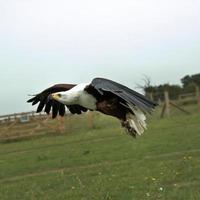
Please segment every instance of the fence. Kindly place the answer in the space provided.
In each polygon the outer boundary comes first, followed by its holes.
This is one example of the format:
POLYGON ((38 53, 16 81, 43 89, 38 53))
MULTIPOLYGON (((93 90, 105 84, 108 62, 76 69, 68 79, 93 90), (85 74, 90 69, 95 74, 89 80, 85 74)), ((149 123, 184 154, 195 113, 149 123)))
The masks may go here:
MULTIPOLYGON (((70 124, 70 113, 66 113, 66 117, 57 117, 56 119, 52 120, 51 115, 47 115, 44 113, 39 114, 35 112, 23 112, 21 113, 17 113, 6 115, 4 115, 0 116, 0 142, 5 141, 15 140, 19 140, 21 138, 26 138, 28 137, 42 135, 48 133, 55 133, 59 134, 66 133, 70 132, 71 127, 70 124)), ((87 125, 90 129, 94 127, 93 118, 93 112, 89 112, 85 115, 87 115, 87 125)))
POLYGON ((186 104, 195 103, 197 106, 197 108, 200 112, 200 96, 199 87, 196 87, 196 92, 194 93, 181 94, 177 100, 170 100, 170 96, 168 91, 165 91, 164 94, 164 98, 163 107, 161 113, 161 118, 164 117, 164 114, 167 114, 165 115, 170 116, 171 108, 174 107, 178 109, 186 114, 191 114, 180 106, 186 104))
POLYGON ((24 112, 11 114, 3 115, 0 116, 0 123, 4 123, 13 121, 17 121, 18 120, 23 123, 24 122, 30 121, 29 120, 30 118, 34 118, 43 116, 46 114, 42 113, 37 113, 33 111, 29 112, 24 112))
MULTIPOLYGON (((67 113, 65 118, 59 117, 55 120, 51 120, 51 115, 47 115, 44 113, 39 113, 33 112, 27 112, 17 113, 6 115, 0 116, 0 141, 6 141, 10 139, 17 139, 25 137, 29 137, 35 135, 39 135, 53 132, 60 133, 66 133, 70 131, 66 124, 70 125, 70 115, 71 114, 67 113)), ((184 109, 181 105, 191 101, 195 102, 200 112, 200 97, 199 88, 197 88, 195 93, 181 94, 177 100, 171 100, 169 92, 167 91, 164 92, 164 101, 159 104, 163 105, 161 113, 161 118, 165 116, 170 116, 171 111, 172 107, 178 109, 186 114, 191 114, 184 109)), ((94 116, 93 112, 89 112, 86 114, 87 118, 87 128, 94 128, 94 116)))

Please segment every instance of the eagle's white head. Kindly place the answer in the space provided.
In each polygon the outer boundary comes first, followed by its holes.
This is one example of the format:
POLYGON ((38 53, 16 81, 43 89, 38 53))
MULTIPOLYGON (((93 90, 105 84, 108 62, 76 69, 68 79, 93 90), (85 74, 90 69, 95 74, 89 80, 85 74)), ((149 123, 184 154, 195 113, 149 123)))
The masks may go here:
POLYGON ((77 99, 75 95, 71 94, 66 91, 67 92, 61 92, 53 93, 50 95, 50 99, 51 98, 57 101, 66 105, 70 105, 75 104, 77 99))

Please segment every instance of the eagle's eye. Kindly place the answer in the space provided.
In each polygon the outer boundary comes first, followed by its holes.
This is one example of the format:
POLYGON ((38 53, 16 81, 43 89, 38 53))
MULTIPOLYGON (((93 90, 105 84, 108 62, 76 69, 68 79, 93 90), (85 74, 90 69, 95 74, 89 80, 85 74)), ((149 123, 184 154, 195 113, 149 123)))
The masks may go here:
POLYGON ((57 94, 60 99, 61 97, 63 96, 59 93, 57 94))

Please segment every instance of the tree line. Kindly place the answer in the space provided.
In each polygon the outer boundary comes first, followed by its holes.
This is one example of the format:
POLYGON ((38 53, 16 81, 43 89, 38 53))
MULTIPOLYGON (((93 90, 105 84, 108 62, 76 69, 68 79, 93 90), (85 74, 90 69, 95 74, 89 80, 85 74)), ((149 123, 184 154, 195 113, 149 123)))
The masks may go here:
POLYGON ((175 84, 169 84, 169 83, 152 86, 154 85, 152 85, 149 77, 145 76, 143 80, 144 81, 144 85, 138 85, 139 87, 143 89, 146 95, 147 96, 155 100, 163 100, 164 98, 164 91, 168 91, 170 95, 170 99, 176 99, 178 98, 180 94, 190 93, 194 93, 196 91, 196 87, 199 87, 200 89, 200 73, 196 74, 183 76, 180 80, 181 81, 181 85, 175 84))

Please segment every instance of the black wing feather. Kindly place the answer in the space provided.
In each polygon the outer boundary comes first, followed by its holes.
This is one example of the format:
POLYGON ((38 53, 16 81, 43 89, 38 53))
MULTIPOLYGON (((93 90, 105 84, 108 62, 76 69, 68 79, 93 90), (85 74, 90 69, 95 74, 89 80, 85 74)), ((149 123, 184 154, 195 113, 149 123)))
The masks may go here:
POLYGON ((34 105, 38 103, 39 101, 39 99, 34 99, 32 103, 32 105, 34 105))
POLYGON ((59 110, 59 114, 60 116, 64 116, 65 112, 65 105, 61 104, 60 105, 59 110))
POLYGON ((81 114, 82 112, 86 112, 88 109, 79 105, 69 105, 71 106, 67 106, 69 110, 72 114, 81 114))
POLYGON ((46 104, 45 111, 48 115, 50 113, 53 102, 53 100, 49 100, 46 104))
POLYGON ((45 103, 44 101, 40 101, 39 105, 36 112, 38 113, 41 112, 44 107, 45 103))
POLYGON ((67 106, 69 110, 72 114, 75 114, 76 112, 73 106, 67 106))
POLYGON ((59 115, 63 116, 65 112, 65 106, 62 104, 56 101, 49 98, 49 95, 56 92, 66 91, 74 87, 76 85, 72 84, 57 84, 51 87, 46 89, 40 93, 36 95, 27 101, 28 103, 32 103, 33 106, 39 102, 39 104, 37 108, 37 112, 41 112, 45 106, 45 110, 44 110, 48 115, 50 112, 52 107, 52 117, 55 118, 59 112, 59 115))
POLYGON ((127 103, 131 105, 131 106, 135 106, 139 107, 142 111, 146 113, 146 112, 151 113, 151 112, 155 107, 158 104, 148 99, 143 95, 142 95, 131 89, 125 86, 110 80, 102 78, 96 78, 94 79, 93 79, 90 85, 96 89, 100 94, 104 93, 109 92, 119 97, 122 101, 122 103, 127 103))
POLYGON ((53 104, 52 114, 52 118, 55 118, 57 115, 59 111, 59 109, 60 103, 56 101, 54 101, 53 104))

